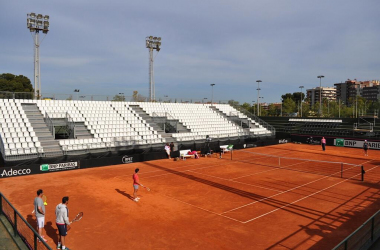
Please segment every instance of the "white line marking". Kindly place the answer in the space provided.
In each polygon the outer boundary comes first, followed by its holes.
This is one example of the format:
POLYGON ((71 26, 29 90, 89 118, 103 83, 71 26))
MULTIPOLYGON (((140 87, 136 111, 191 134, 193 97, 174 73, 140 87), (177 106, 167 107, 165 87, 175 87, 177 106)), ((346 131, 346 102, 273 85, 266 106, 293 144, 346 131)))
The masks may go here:
MULTIPOLYGON (((271 198, 277 196, 291 191, 305 186, 318 181, 328 178, 336 174, 340 173, 340 171, 335 173, 334 173, 330 175, 326 176, 323 177, 312 181, 295 187, 287 190, 285 190, 277 194, 275 194, 271 196, 264 198, 261 199, 247 204, 230 210, 228 211, 223 212, 222 214, 227 213, 232 211, 237 210, 244 207, 249 206, 258 202, 260 202, 271 198)), ((354 167, 356 167, 355 165, 354 167)))
POLYGON ((183 201, 166 195, 161 195, 171 199, 188 205, 196 208, 213 214, 216 215, 232 220, 238 222, 243 223, 245 223, 241 221, 224 215, 220 214, 217 213, 200 207, 194 205, 183 201))
MULTIPOLYGON (((331 188, 337 185, 347 181, 351 179, 360 174, 358 174, 354 176, 350 178, 349 178, 337 183, 323 189, 309 195, 292 202, 288 204, 273 210, 256 217, 249 220, 243 222, 243 224, 245 224, 252 221, 260 218, 267 215, 272 213, 289 206, 300 201, 310 197, 321 192, 331 188)), ((374 167, 368 170, 369 171, 371 171, 373 169, 379 167, 377 166, 374 167)))

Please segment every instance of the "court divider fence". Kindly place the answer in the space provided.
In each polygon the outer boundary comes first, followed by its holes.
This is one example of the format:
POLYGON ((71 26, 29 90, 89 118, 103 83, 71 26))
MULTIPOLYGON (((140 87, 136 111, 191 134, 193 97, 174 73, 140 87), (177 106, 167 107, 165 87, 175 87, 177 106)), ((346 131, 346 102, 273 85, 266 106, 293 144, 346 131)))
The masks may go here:
POLYGON ((351 234, 334 248, 332 250, 360 250, 369 249, 376 240, 380 239, 380 210, 370 218, 351 234))
POLYGON ((13 230, 13 237, 20 237, 23 242, 25 243, 26 247, 32 250, 43 250, 45 249, 52 250, 46 242, 41 238, 37 232, 25 219, 15 208, 4 195, 0 191, 0 215, 4 215, 12 226, 13 230))

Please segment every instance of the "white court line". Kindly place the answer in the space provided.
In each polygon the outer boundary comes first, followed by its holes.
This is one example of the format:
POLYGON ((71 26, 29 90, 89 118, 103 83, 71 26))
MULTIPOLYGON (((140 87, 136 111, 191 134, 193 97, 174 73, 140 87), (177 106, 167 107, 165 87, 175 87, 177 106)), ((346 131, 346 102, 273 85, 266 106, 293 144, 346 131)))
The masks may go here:
POLYGON ((258 188, 265 189, 273 191, 280 192, 281 190, 274 189, 261 186, 255 185, 250 184, 237 181, 235 181, 232 179, 227 179, 211 175, 209 175, 201 173, 195 172, 192 170, 187 170, 187 171, 196 173, 197 174, 219 179, 223 180, 237 183, 246 185, 256 187, 258 188))
MULTIPOLYGON (((277 170, 282 169, 289 170, 293 170, 288 168, 289 167, 299 164, 307 162, 306 160, 305 162, 297 163, 290 165, 285 166, 287 167, 275 166, 270 166, 257 164, 255 165, 259 165, 265 167, 273 167, 274 169, 267 170, 259 172, 252 174, 239 177, 231 179, 232 180, 233 180, 246 177, 256 175, 262 173, 264 173, 277 170)), ((312 172, 305 172, 308 173, 314 173, 312 172)))
MULTIPOLYGON (((347 181, 351 179, 360 174, 358 174, 354 176, 350 178, 349 178, 337 183, 323 189, 309 195, 292 202, 288 204, 273 210, 256 217, 243 222, 243 224, 245 224, 252 221, 260 218, 272 213, 289 206, 300 201, 310 197, 328 189, 329 189, 337 185, 347 181)), ((377 166, 374 167, 366 171, 370 171, 373 169, 379 167, 377 166)))
MULTIPOLYGON (((249 206, 258 202, 260 202, 271 198, 277 196, 291 191, 302 187, 318 181, 322 180, 326 178, 328 178, 335 174, 340 173, 340 172, 341 171, 337 172, 328 176, 323 177, 312 181, 295 187, 281 192, 277 194, 261 199, 247 204, 230 210, 222 213, 222 214, 227 213, 232 211, 237 210, 244 207, 249 206)), ((362 164, 366 163, 367 162, 372 161, 370 160, 363 163, 362 164)))
POLYGON ((196 208, 213 214, 216 215, 232 220, 238 222, 243 223, 245 223, 241 221, 224 215, 220 214, 217 213, 194 205, 183 201, 166 195, 161 195, 171 199, 188 205, 196 208))

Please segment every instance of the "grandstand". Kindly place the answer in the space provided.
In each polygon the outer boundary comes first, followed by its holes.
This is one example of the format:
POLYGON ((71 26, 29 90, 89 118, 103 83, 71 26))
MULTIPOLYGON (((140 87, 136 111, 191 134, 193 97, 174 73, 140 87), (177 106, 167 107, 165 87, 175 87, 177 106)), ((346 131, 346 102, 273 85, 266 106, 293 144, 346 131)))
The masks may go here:
POLYGON ((125 150, 130 148, 161 147, 164 143, 171 142, 183 143, 196 141, 203 142, 207 135, 219 141, 230 140, 235 138, 274 137, 275 131, 273 127, 252 115, 243 113, 227 104, 159 103, 155 102, 130 102, 96 101, 48 100, 8 99, 0 99, 0 111, 3 115, 0 119, 0 151, 4 162, 21 161, 75 155, 85 155, 91 153, 102 153, 125 150))

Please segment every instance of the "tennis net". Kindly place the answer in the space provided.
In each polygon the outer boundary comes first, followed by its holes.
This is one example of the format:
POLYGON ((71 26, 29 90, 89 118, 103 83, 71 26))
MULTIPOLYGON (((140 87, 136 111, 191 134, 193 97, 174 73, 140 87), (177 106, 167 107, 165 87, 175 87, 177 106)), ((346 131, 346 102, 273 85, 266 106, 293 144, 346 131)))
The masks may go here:
POLYGON ((279 156, 239 150, 235 150, 231 159, 237 161, 259 165, 289 170, 308 173, 341 178, 360 180, 363 181, 364 179, 364 167, 361 165, 342 162, 320 161, 316 160, 295 158, 279 156))

